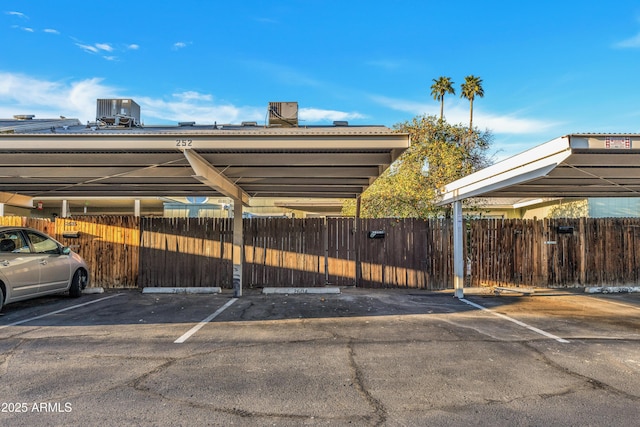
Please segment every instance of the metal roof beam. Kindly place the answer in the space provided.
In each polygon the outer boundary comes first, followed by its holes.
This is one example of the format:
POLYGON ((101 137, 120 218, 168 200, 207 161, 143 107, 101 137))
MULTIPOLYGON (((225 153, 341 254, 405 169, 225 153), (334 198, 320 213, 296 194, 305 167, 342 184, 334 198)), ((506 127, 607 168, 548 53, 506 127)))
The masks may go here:
POLYGON ((240 202, 245 206, 249 206, 250 196, 240 187, 226 177, 223 173, 206 161, 203 157, 193 150, 183 150, 184 155, 190 164, 195 173, 194 178, 224 195, 240 202))
POLYGON ((571 155, 571 151, 564 149, 549 156, 522 164, 519 164, 520 159, 516 156, 502 163, 487 168, 446 185, 441 192, 441 200, 436 204, 440 206, 469 198, 483 195, 545 177, 567 158, 571 155))
POLYGON ((28 208, 33 208, 33 199, 32 197, 15 193, 4 192, 0 192, 0 203, 7 204, 12 206, 16 206, 28 208))

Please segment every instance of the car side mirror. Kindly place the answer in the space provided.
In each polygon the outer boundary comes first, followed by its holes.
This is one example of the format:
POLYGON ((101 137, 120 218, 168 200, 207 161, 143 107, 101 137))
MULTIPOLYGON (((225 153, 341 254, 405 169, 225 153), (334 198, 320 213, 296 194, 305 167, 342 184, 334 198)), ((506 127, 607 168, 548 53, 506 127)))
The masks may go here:
POLYGON ((61 253, 64 255, 69 255, 71 253, 71 249, 68 247, 62 247, 61 249, 61 253))

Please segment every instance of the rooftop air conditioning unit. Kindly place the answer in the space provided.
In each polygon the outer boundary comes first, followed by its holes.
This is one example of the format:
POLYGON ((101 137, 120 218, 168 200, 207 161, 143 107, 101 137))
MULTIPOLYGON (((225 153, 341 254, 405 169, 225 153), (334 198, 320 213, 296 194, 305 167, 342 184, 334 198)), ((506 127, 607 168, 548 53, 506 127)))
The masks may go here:
POLYGON ((140 122, 140 107, 136 102, 131 99, 97 99, 96 121, 103 123, 108 126, 126 126, 130 127, 139 126, 140 122))
POLYGON ((269 102, 268 113, 269 126, 295 127, 298 126, 298 102, 269 102))

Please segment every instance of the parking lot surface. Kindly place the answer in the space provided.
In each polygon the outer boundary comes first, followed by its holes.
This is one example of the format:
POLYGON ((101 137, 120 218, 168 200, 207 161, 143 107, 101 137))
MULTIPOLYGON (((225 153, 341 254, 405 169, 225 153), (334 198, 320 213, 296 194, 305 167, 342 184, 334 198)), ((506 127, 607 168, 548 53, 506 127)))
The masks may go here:
POLYGON ((467 425, 525 426, 538 425, 637 425, 640 412, 640 294, 593 295, 566 291, 537 292, 529 296, 468 293, 464 299, 453 298, 451 294, 411 290, 342 289, 340 294, 263 295, 259 290, 248 290, 238 299, 229 294, 187 295, 142 294, 139 290, 123 290, 83 296, 79 299, 55 296, 5 306, 0 316, 0 425, 208 426, 247 425, 255 426, 344 425, 362 426, 467 425))

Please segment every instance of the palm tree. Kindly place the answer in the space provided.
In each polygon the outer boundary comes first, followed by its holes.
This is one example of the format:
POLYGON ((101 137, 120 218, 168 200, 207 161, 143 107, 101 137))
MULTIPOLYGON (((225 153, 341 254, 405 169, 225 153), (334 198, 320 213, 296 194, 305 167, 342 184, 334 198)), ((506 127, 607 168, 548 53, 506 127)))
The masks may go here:
POLYGON ((440 120, 443 121, 444 96, 448 93, 451 94, 455 94, 455 90, 453 86, 454 83, 452 82, 450 77, 441 76, 437 79, 433 79, 434 83, 431 87, 431 94, 433 98, 441 103, 440 110, 440 120))
POLYGON ((484 95, 484 91, 482 87, 482 79, 473 75, 465 76, 465 82, 461 86, 461 97, 469 100, 470 104, 470 119, 469 132, 472 132, 473 108, 473 103, 476 96, 483 97, 484 95))

